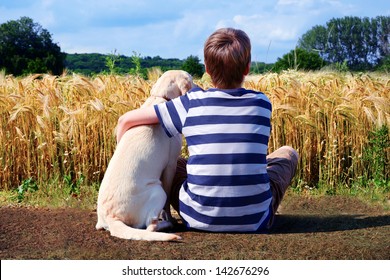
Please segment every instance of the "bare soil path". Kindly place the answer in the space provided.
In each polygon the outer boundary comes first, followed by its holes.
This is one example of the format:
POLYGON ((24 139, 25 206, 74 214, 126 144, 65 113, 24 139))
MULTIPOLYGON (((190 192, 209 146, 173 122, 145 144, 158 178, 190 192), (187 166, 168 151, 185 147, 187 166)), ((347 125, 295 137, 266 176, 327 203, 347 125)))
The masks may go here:
POLYGON ((177 259, 183 260, 190 259, 271 259, 275 260, 336 259, 361 259, 368 260, 375 259, 390 260, 390 213, 377 206, 368 205, 355 198, 347 197, 309 197, 292 195, 286 197, 272 231, 266 234, 209 233, 190 231, 184 231, 180 226, 175 231, 184 238, 181 242, 148 242, 121 240, 110 236, 108 232, 95 230, 96 211, 67 208, 63 209, 50 209, 19 207, 0 207, 0 259, 119 259, 128 260, 166 259, 170 260, 177 259))

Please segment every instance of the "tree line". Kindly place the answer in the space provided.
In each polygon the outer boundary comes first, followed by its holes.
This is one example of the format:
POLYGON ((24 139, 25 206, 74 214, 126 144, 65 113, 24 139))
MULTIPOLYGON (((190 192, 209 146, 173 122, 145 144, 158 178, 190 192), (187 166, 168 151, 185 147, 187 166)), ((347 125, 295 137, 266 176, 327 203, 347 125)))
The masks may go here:
POLYGON ((159 56, 151 57, 150 56, 142 57, 135 55, 129 57, 124 55, 114 54, 103 54, 95 53, 85 54, 87 53, 79 54, 66 54, 65 64, 65 68, 73 72, 87 75, 91 75, 100 73, 121 74, 126 74, 133 71, 143 75, 145 69, 156 67, 160 67, 164 71, 172 69, 181 69, 186 61, 174 58, 170 59, 164 59, 159 56), (139 57, 140 63, 140 67, 138 71, 137 70, 137 57, 139 57))
MULTIPOLYGON (((204 67, 197 56, 190 56, 186 59, 182 60, 174 58, 170 59, 164 59, 158 56, 152 57, 142 57, 134 51, 131 57, 120 55, 115 52, 110 54, 67 54, 61 51, 60 47, 52 41, 51 34, 40 25, 28 17, 22 17, 18 20, 12 20, 0 25, 0 71, 17 76, 32 73, 45 73, 49 72, 55 75, 60 75, 64 70, 89 75, 101 73, 115 73, 119 74, 136 73, 146 77, 146 68, 159 67, 164 71, 172 69, 183 69, 195 76, 201 76, 204 72, 204 67)), ((363 18, 355 17, 333 18, 323 26, 319 25, 315 26, 302 35, 297 42, 297 47, 281 57, 273 64, 267 64, 260 62, 252 63, 251 73, 261 73, 271 71, 279 72, 286 69, 309 70, 317 70, 327 67, 343 71, 368 71, 377 70, 390 71, 390 16, 379 16, 375 18, 363 18)))
POLYGON ((316 25, 304 34, 298 41, 298 47, 310 53, 317 53, 327 63, 346 63, 349 69, 354 70, 372 70, 379 66, 383 65, 389 58, 390 52, 390 17, 383 16, 379 16, 375 18, 371 18, 348 17, 333 19, 327 22, 325 26, 316 25))

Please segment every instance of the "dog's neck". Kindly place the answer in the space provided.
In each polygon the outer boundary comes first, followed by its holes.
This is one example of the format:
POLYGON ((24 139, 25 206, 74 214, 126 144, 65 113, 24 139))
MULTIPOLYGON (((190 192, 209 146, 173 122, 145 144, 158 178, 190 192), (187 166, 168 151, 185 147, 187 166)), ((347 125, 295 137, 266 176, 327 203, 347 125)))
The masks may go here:
POLYGON ((154 96, 150 96, 141 107, 146 107, 157 104, 163 103, 169 101, 170 99, 162 97, 154 96))
POLYGON ((157 100, 161 100, 162 102, 166 102, 172 100, 168 98, 164 96, 165 97, 156 96, 152 96, 157 100))

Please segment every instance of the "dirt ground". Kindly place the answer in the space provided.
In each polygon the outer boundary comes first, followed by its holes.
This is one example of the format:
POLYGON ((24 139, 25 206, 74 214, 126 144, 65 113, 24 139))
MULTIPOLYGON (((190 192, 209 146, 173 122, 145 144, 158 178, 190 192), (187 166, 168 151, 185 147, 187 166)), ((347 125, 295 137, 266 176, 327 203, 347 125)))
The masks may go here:
POLYGON ((111 259, 132 260, 166 259, 170 260, 203 259, 238 259, 299 260, 314 259, 318 260, 373 259, 390 260, 390 212, 378 206, 368 205, 354 198, 332 196, 328 197, 309 197, 292 195, 286 197, 282 204, 282 209, 278 215, 273 229, 266 234, 208 233, 203 232, 185 231, 181 226, 174 230, 184 239, 179 242, 154 242, 121 240, 110 236, 109 232, 95 230, 96 212, 91 210, 71 209, 47 209, 27 207, 0 207, 0 259, 70 259, 74 260, 85 259, 111 259))

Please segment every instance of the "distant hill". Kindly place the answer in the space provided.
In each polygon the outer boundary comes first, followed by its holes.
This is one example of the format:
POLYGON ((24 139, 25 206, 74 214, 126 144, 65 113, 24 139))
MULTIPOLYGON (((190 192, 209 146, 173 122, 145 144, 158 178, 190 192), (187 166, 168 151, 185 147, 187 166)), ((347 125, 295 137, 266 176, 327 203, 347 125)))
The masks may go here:
MULTIPOLYGON (((69 72, 79 73, 86 75, 91 75, 110 71, 107 65, 107 58, 110 58, 110 55, 107 55, 95 53, 90 53, 88 54, 67 54, 65 61, 65 66, 69 72)), ((175 59, 177 58, 168 59, 164 59, 159 56, 153 57, 144 57, 140 58, 141 66, 144 69, 155 67, 160 67, 164 71, 175 69, 181 69, 182 66, 185 60, 175 59)), ((132 57, 128 57, 123 55, 115 56, 115 69, 118 74, 125 74, 130 72, 130 69, 133 69, 137 66, 132 62, 132 57)))
MULTIPOLYGON (((111 71, 107 65, 107 58, 115 58, 115 71, 119 74, 126 74, 130 73, 132 68, 133 69, 137 67, 133 62, 133 58, 122 55, 107 55, 95 53, 74 54, 66 54, 65 66, 68 71, 85 75, 92 75, 106 72, 108 73, 111 71)), ((148 57, 140 57, 141 68, 144 70, 149 68, 160 67, 162 71, 172 70, 173 69, 182 69, 185 60, 174 58, 165 59, 158 56, 152 57, 146 56, 148 57)), ((272 69, 273 64, 266 64, 262 62, 252 62, 251 69, 251 73, 255 74, 262 73, 269 71, 272 69)))

